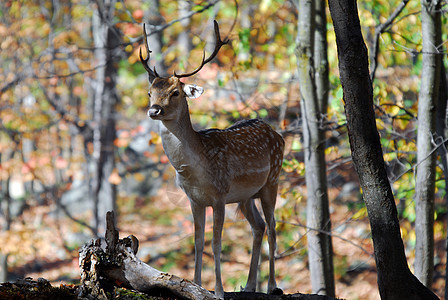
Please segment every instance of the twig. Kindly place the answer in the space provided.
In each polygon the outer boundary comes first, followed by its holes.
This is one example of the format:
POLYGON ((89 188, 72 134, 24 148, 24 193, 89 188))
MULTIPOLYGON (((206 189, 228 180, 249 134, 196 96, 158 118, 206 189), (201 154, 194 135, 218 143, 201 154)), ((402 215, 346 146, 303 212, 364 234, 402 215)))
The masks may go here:
MULTIPOLYGON (((316 231, 342 240, 352 245, 361 250, 369 256, 369 257, 374 258, 373 254, 372 254, 364 248, 361 246, 355 243, 350 240, 338 235, 334 234, 334 233, 319 229, 313 228, 311 228, 305 225, 299 223, 295 223, 283 221, 278 221, 276 222, 290 225, 304 228, 312 231, 316 231)), ((285 254, 283 253, 278 257, 284 257, 281 255, 285 254)))
MULTIPOLYGON (((161 32, 174 24, 184 20, 190 18, 194 15, 202 12, 208 9, 218 3, 221 0, 214 0, 209 3, 200 9, 195 11, 196 10, 193 10, 186 14, 182 17, 177 19, 175 19, 167 23, 160 25, 156 25, 146 24, 147 28, 149 28, 149 31, 148 36, 150 36, 159 32, 161 32)), ((140 37, 136 40, 132 42, 139 41, 140 41, 144 38, 140 37)))
POLYGON ((48 94, 45 88, 39 82, 39 84, 44 95, 48 103, 52 106, 55 111, 59 113, 64 120, 72 124, 81 132, 82 132, 87 128, 91 129, 92 128, 91 121, 87 120, 81 122, 81 120, 77 115, 71 114, 71 113, 67 111, 55 102, 48 94))
POLYGON ((403 175, 412 170, 414 170, 423 162, 427 159, 436 151, 448 141, 448 138, 446 138, 444 139, 432 149, 430 153, 420 161, 413 166, 404 171, 395 178, 394 182, 401 178, 403 175))
POLYGON ((85 222, 81 220, 76 218, 72 215, 70 213, 65 205, 59 200, 53 199, 56 200, 58 202, 57 204, 62 210, 67 217, 74 222, 80 225, 85 227, 91 232, 94 237, 96 233, 96 232, 94 228, 85 222))
POLYGON ((0 95, 7 91, 10 87, 11 88, 19 82, 22 80, 21 76, 19 75, 14 78, 14 79, 7 83, 2 87, 0 89, 0 95))
POLYGON ((38 79, 51 79, 55 77, 62 78, 66 78, 76 76, 74 75, 89 73, 97 70, 106 66, 105 64, 101 64, 103 65, 98 65, 94 67, 88 69, 75 71, 76 72, 71 72, 67 74, 53 74, 46 76, 40 76, 34 75, 33 78, 38 79))
POLYGON ((375 75, 377 67, 377 58, 379 50, 379 39, 382 33, 389 27, 402 11, 405 7, 409 1, 410 0, 403 0, 395 10, 389 17, 386 21, 386 22, 377 26, 375 30, 375 36, 373 44, 373 49, 371 59, 370 58, 372 68, 371 73, 371 81, 373 82, 375 75))

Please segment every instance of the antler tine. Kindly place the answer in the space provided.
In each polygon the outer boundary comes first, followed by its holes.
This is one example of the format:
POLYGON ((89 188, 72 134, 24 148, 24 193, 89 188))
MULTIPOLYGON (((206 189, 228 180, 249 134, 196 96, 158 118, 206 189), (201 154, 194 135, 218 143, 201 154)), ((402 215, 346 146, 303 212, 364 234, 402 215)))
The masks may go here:
POLYGON ((216 45, 215 43, 215 48, 212 54, 206 59, 205 58, 205 49, 204 52, 202 62, 200 66, 192 72, 178 75, 175 72, 174 75, 178 78, 188 77, 194 75, 200 71, 204 65, 211 61, 218 53, 221 47, 229 42, 229 39, 226 38, 223 42, 220 36, 219 26, 216 20, 214 20, 214 26, 216 45))
POLYGON ((150 77, 150 78, 155 77, 159 77, 159 76, 156 72, 151 69, 149 65, 150 55, 152 52, 149 48, 147 40, 147 35, 145 23, 143 23, 143 33, 144 42, 147 54, 147 58, 143 60, 142 51, 141 47, 139 53, 140 59, 146 71, 149 73, 150 77))
POLYGON ((153 69, 155 77, 160 77, 158 73, 156 72, 156 68, 154 65, 154 71, 153 69))

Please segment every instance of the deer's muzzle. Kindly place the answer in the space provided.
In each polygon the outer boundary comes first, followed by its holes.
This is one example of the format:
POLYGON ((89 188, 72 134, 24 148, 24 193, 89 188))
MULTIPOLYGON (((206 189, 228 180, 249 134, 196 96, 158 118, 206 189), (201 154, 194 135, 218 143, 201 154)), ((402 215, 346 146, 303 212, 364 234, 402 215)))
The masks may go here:
POLYGON ((148 110, 147 115, 153 119, 164 115, 164 111, 162 107, 159 105, 152 105, 148 110))

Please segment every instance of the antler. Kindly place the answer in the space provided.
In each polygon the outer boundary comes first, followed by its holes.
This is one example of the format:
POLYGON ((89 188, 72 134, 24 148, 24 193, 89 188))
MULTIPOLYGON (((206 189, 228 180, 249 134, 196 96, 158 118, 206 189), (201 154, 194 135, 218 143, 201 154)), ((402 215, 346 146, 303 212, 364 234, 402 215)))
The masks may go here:
POLYGON ((214 20, 214 25, 215 37, 216 41, 215 48, 212 54, 206 59, 205 58, 205 50, 204 52, 202 62, 200 66, 192 72, 183 74, 179 74, 179 75, 174 72, 174 76, 178 78, 188 77, 194 75, 200 71, 204 65, 211 61, 217 54, 222 46, 228 43, 230 39, 225 39, 225 41, 222 41, 220 35, 219 28, 218 24, 216 20, 214 20))
POLYGON ((146 30, 145 23, 143 23, 144 42, 147 54, 147 58, 145 59, 144 60, 142 54, 142 50, 140 47, 140 54, 139 52, 140 59, 145 69, 148 73, 150 82, 152 82, 154 78, 159 77, 160 77, 157 73, 155 68, 154 66, 154 70, 151 69, 149 65, 150 55, 152 52, 149 48, 147 40, 147 35, 146 30))

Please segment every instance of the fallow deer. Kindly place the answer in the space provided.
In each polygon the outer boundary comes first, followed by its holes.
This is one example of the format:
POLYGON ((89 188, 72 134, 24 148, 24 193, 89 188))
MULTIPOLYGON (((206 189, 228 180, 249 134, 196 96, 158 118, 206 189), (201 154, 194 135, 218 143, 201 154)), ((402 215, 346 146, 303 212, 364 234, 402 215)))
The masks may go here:
POLYGON ((201 285, 202 256, 204 247, 205 212, 207 205, 213 208, 213 237, 212 244, 215 266, 215 294, 223 298, 224 292, 221 277, 220 261, 222 232, 225 215, 225 205, 229 203, 238 203, 241 211, 251 225, 253 236, 252 258, 245 291, 256 291, 257 273, 265 224, 254 202, 254 198, 260 198, 262 208, 267 224, 269 251, 269 269, 268 292, 279 292, 275 278, 274 258, 276 247, 276 237, 274 213, 279 177, 283 159, 284 141, 280 135, 264 122, 256 119, 241 121, 224 130, 214 129, 195 131, 191 122, 186 98, 198 98, 203 92, 203 88, 183 83, 180 79, 194 75, 216 56, 221 47, 229 41, 221 41, 218 23, 214 21, 216 44, 213 53, 206 59, 204 54, 201 65, 190 73, 178 74, 168 77, 161 77, 149 65, 150 54, 145 27, 143 24, 145 48, 147 52, 145 60, 140 49, 140 59, 149 76, 149 109, 147 113, 150 118, 161 121, 160 126, 163 148, 170 162, 175 169, 177 182, 189 198, 194 221, 195 259, 194 281, 201 285))

